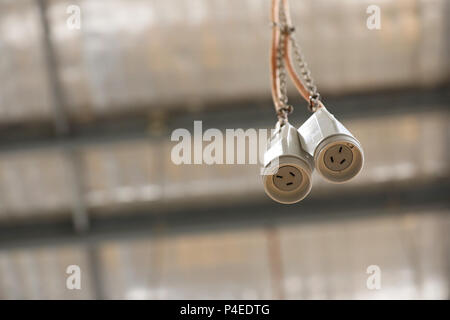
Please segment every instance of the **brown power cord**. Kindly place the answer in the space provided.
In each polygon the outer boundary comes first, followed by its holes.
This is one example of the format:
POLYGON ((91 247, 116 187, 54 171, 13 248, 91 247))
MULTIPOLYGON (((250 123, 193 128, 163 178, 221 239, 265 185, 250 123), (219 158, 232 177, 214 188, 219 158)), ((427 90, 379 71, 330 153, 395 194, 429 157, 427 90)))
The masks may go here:
POLYGON ((280 87, 280 83, 278 71, 277 66, 277 58, 279 50, 279 46, 280 30, 278 26, 279 22, 279 0, 272 0, 271 14, 272 26, 272 35, 271 58, 271 84, 272 96, 276 111, 279 112, 284 105, 280 99, 281 94, 280 87))
MULTIPOLYGON (((320 100, 320 96, 316 91, 312 92, 306 88, 300 77, 292 64, 291 55, 291 50, 290 41, 293 41, 291 34, 294 30, 291 21, 289 4, 288 0, 272 0, 271 12, 272 26, 271 68, 272 84, 272 95, 276 110, 280 120, 287 121, 287 115, 293 108, 288 106, 281 100, 280 79, 279 75, 280 71, 277 66, 277 56, 282 48, 279 46, 282 45, 283 60, 289 75, 300 95, 308 102, 310 111, 314 112, 323 105, 320 100), (280 22, 280 13, 283 13, 284 21, 280 22), (280 34, 283 33, 284 37, 282 37, 283 43, 280 43, 280 34), (282 1, 282 4, 280 8, 280 1, 282 1)), ((307 81, 313 81, 310 77, 307 81)))
MULTIPOLYGON (((283 6, 286 22, 286 26, 282 32, 286 32, 286 36, 284 39, 284 47, 285 49, 284 54, 284 58, 287 70, 295 86, 303 98, 308 102, 310 101, 310 94, 306 87, 304 86, 292 64, 291 55, 291 48, 289 44, 290 38, 290 33, 292 32, 292 28, 289 26, 292 26, 290 14, 290 10, 288 0, 283 0, 283 6)), ((275 0, 276 3, 280 0, 275 0)))

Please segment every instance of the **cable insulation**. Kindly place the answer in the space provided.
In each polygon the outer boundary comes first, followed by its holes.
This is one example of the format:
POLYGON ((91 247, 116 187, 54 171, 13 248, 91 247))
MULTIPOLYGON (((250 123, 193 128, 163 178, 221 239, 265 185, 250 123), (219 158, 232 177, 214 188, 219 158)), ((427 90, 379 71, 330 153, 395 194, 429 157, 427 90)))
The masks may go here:
POLYGON ((276 111, 279 112, 283 105, 280 99, 281 94, 280 89, 280 84, 278 75, 277 64, 277 57, 279 49, 280 30, 278 26, 279 20, 279 0, 272 0, 271 10, 272 30, 272 39, 270 64, 271 66, 271 84, 272 96, 276 111))
MULTIPOLYGON (((308 89, 304 85, 294 67, 292 63, 291 56, 291 51, 289 30, 282 30, 287 33, 284 39, 285 44, 284 45, 285 48, 284 53, 284 58, 286 67, 289 74, 295 86, 303 98, 309 103, 310 101, 310 94, 308 89)), ((288 0, 282 0, 283 2, 282 10, 284 10, 284 14, 286 19, 287 27, 288 28, 292 26, 290 14, 290 9, 288 0)))

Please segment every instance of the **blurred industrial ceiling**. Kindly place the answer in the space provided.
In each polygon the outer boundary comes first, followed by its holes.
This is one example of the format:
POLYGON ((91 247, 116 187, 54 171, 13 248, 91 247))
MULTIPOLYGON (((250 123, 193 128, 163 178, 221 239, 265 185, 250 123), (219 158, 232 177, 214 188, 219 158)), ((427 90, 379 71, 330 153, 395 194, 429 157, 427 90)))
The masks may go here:
MULTIPOLYGON (((56 70, 68 115, 72 118, 87 121, 98 116, 146 110, 210 106, 222 101, 260 98, 268 96, 269 1, 208 0, 110 0, 68 1, 45 1, 51 44, 55 57, 56 70), (67 29, 67 6, 80 5, 82 16, 81 30, 67 29)), ((412 0, 384 1, 379 4, 383 13, 381 29, 369 31, 366 26, 366 9, 371 1, 306 0, 292 2, 293 21, 298 25, 296 34, 321 91, 328 94, 337 94, 412 86, 427 87, 445 82, 449 78, 447 0, 420 1, 412 0)), ((42 39, 46 36, 41 21, 38 0, 1 0, 0 5, 0 48, 2 56, 0 67, 1 90, 0 113, 2 123, 29 121, 47 121, 52 119, 52 84, 47 82, 46 47, 42 39)))
MULTIPOLYGON (((170 160, 170 132, 179 126, 192 130, 193 120, 203 120, 205 128, 271 128, 276 120, 270 98, 269 67, 269 1, 257 0, 0 0, 0 298, 178 298, 193 297, 278 298, 405 297, 446 297, 450 291, 449 271, 448 204, 450 169, 449 90, 450 69, 449 0, 417 0, 377 1, 382 10, 382 29, 368 31, 366 7, 374 1, 348 0, 313 0, 291 1, 292 17, 297 26, 296 34, 326 104, 361 141, 367 160, 361 174, 349 185, 329 185, 314 175, 314 190, 300 207, 280 207, 265 198, 257 165, 175 166, 170 160), (372 259, 386 260, 388 278, 397 279, 385 295, 369 295, 351 280, 346 287, 339 278, 354 279, 372 259), (267 224, 279 230, 285 272, 283 296, 271 281, 271 258, 266 251, 267 224), (86 272, 86 289, 79 294, 62 289, 65 266, 76 261, 86 272), (71 30, 66 27, 68 5, 81 6, 81 30, 71 30), (299 247, 312 262, 302 270, 296 269, 302 259, 295 254, 299 247), (237 271, 222 279, 217 273, 221 266, 237 271), (355 260, 333 256, 351 249, 355 260), (330 275, 322 265, 340 266, 330 275), (217 280, 216 292, 207 285, 217 280), (316 224, 323 217, 326 224, 316 224)), ((297 126, 309 115, 301 98, 289 87, 291 103, 296 107, 291 121, 297 126)))

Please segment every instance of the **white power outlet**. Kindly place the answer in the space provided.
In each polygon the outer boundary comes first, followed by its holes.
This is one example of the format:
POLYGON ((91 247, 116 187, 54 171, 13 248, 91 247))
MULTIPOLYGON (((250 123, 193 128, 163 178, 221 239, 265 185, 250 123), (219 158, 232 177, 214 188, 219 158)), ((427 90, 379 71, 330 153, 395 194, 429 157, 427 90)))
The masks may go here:
POLYGON ((314 166, 313 159, 311 155, 304 150, 303 143, 303 139, 292 125, 287 123, 281 127, 278 125, 274 134, 271 138, 269 146, 264 157, 264 162, 265 166, 263 179, 265 190, 269 197, 278 202, 288 204, 298 202, 307 196, 311 189, 311 176, 314 166))
POLYGON ((351 149, 347 145, 343 144, 337 144, 328 148, 325 152, 324 157, 324 161, 327 168, 333 171, 342 171, 348 168, 352 164, 353 160, 353 154, 351 149))
POLYGON ((287 165, 286 166, 280 167, 276 173, 272 178, 273 180, 273 184, 279 189, 283 191, 291 191, 297 189, 301 184, 303 180, 303 176, 300 170, 293 166, 287 165))
POLYGON ((360 144, 354 137, 325 107, 320 107, 298 130, 300 134, 305 140, 306 149, 314 158, 315 166, 318 172, 326 179, 332 182, 339 183, 345 182, 351 179, 359 173, 362 168, 364 160, 364 155, 360 144))

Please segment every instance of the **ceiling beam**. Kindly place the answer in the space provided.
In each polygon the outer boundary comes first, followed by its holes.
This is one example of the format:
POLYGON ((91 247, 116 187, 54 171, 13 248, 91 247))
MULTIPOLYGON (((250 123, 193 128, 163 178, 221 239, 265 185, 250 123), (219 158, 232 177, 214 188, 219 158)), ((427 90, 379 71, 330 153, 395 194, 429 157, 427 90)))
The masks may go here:
POLYGON ((296 205, 282 205, 266 199, 262 201, 252 203, 232 204, 225 206, 179 209, 178 211, 166 212, 149 209, 131 212, 122 212, 92 216, 89 230, 83 233, 76 233, 70 226, 71 222, 61 218, 56 220, 26 220, 15 223, 10 222, 0 225, 0 249, 7 249, 85 244, 96 245, 104 241, 118 240, 122 238, 133 239, 143 237, 152 237, 162 235, 208 232, 219 230, 229 230, 312 221, 317 222, 339 220, 352 218, 399 214, 411 212, 437 210, 449 213, 450 203, 448 196, 450 188, 449 178, 442 178, 431 181, 414 184, 388 184, 382 188, 372 188, 368 187, 350 190, 337 194, 308 198, 296 205))
MULTIPOLYGON (((167 111, 163 132, 153 133, 149 129, 150 118, 149 113, 150 107, 142 114, 125 114, 120 116, 82 124, 72 121, 70 134, 57 137, 43 127, 39 129, 22 126, 13 126, 0 129, 0 152, 8 152, 38 149, 52 149, 64 147, 73 148, 81 148, 89 145, 115 142, 120 140, 147 139, 157 139, 166 138, 175 128, 191 128, 194 120, 203 120, 204 127, 219 128, 231 128, 272 127, 276 120, 271 100, 263 100, 210 105, 206 109, 196 112, 183 112, 167 111)), ((331 112, 339 115, 339 119, 363 118, 402 114, 429 112, 433 110, 447 112, 450 104, 450 87, 443 87, 418 90, 414 89, 407 89, 329 97, 324 101, 331 112)), ((298 124, 310 114, 302 104, 297 106, 290 119, 294 124, 298 124)))

